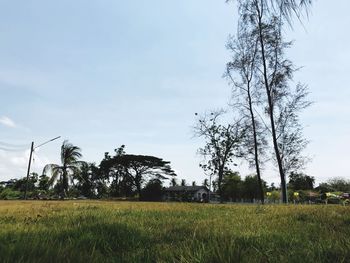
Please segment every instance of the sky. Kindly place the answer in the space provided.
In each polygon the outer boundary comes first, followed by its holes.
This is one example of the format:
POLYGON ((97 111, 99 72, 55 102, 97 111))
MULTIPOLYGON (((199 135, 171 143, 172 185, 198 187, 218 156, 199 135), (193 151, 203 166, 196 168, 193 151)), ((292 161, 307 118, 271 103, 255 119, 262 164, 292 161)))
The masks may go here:
MULTIPOLYGON (((210 0, 179 0, 175 1, 153 0, 124 1, 116 0, 63 0, 57 1, 35 0, 0 0, 0 180, 25 177, 31 140, 37 145, 57 136, 62 138, 36 149, 32 171, 40 173, 46 163, 59 163, 60 146, 64 139, 80 147, 85 161, 99 163, 106 152, 111 152, 124 143, 128 153, 153 155, 170 161, 179 178, 200 183, 206 178, 203 172, 198 166, 201 157, 197 155, 197 149, 203 145, 203 141, 193 137, 194 113, 227 106, 230 96, 230 88, 226 80, 222 77, 230 55, 225 46, 228 36, 235 33, 236 11, 233 4, 210 0), (19 145, 14 151, 5 151, 6 143, 19 145)), ((311 10, 309 17, 286 31, 287 38, 295 42, 288 55, 300 68, 294 79, 308 85, 313 106, 305 111, 301 117, 305 130, 305 137, 311 141, 305 153, 313 159, 307 166, 305 172, 315 177, 317 183, 336 176, 350 178, 348 167, 350 143, 350 91, 348 79, 350 71, 350 51, 348 47, 350 35, 345 32, 350 25, 349 0, 338 0, 336 6, 330 1, 316 1, 311 10)), ((269 182, 279 182, 276 170, 265 169, 262 178, 269 182)), ((239 162, 238 170, 244 175, 249 173, 244 164, 239 162)))

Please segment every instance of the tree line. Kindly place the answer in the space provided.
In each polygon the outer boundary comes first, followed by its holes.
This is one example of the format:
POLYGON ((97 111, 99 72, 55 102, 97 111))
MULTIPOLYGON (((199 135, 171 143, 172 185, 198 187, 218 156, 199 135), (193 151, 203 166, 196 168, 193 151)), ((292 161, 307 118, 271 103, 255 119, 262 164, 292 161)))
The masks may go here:
MULTIPOLYGON (((13 179, 6 182, 0 182, 0 199, 16 199, 23 198, 27 187, 29 198, 34 199, 82 198, 97 199, 123 198, 148 201, 161 201, 164 190, 164 180, 170 180, 170 186, 180 186, 197 185, 195 181, 188 185, 185 179, 178 180, 175 173, 171 167, 170 162, 154 156, 127 154, 124 145, 114 150, 114 155, 106 152, 99 165, 82 161, 81 149, 65 140, 61 147, 61 164, 49 164, 45 166, 41 175, 31 173, 28 182, 26 177, 19 179, 13 179)), ((212 189, 212 195, 218 195, 224 202, 254 202, 260 198, 260 190, 259 181, 255 173, 242 178, 239 173, 225 170, 223 174, 221 185, 221 191, 219 191, 219 179, 217 178, 211 182, 206 178, 201 185, 212 189)), ((340 178, 333 178, 315 188, 315 178, 301 173, 292 172, 289 176, 288 189, 288 194, 291 200, 295 199, 294 193, 298 193, 297 201, 303 201, 308 200, 310 193, 321 195, 331 192, 333 193, 350 192, 350 181, 340 178)), ((280 186, 276 187, 273 183, 269 185, 265 181, 261 180, 265 197, 274 202, 280 200, 280 186)))
POLYGON ((32 173, 27 181, 25 177, 18 180, 14 179, 0 183, 0 197, 9 199, 23 197, 27 187, 29 198, 58 198, 62 199, 75 197, 94 198, 109 198, 122 197, 140 199, 152 199, 153 192, 158 188, 162 190, 162 182, 167 179, 177 176, 171 167, 170 162, 154 156, 128 154, 125 150, 125 144, 114 150, 114 154, 106 152, 99 165, 82 161, 81 149, 65 140, 61 147, 60 160, 61 158, 61 164, 47 164, 44 168, 42 174, 32 173))

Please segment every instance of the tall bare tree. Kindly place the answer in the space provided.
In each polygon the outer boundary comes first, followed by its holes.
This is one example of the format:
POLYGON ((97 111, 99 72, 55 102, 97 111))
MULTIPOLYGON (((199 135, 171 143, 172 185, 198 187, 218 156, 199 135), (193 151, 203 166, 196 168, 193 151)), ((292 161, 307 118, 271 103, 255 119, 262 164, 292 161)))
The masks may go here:
MULTIPOLYGON (((293 12, 299 17, 304 7, 308 7, 309 2, 301 1, 297 5, 297 2, 292 0, 268 1, 270 0, 237 0, 239 8, 240 22, 243 25, 245 32, 249 37, 245 37, 243 46, 251 48, 252 43, 256 43, 253 54, 255 59, 253 65, 255 70, 250 71, 252 78, 256 77, 255 85, 262 88, 259 89, 264 91, 265 97, 264 110, 268 117, 274 154, 281 180, 283 202, 287 202, 286 175, 286 159, 283 155, 285 151, 291 144, 286 148, 288 140, 282 140, 293 134, 298 134, 298 139, 302 138, 301 129, 292 131, 293 129, 291 125, 287 127, 283 123, 291 124, 290 121, 285 122, 286 112, 290 110, 296 113, 297 109, 289 106, 289 101, 293 94, 289 84, 292 79, 295 69, 291 61, 285 58, 285 50, 291 46, 291 42, 284 41, 282 30, 285 21, 291 22, 293 12), (282 129, 283 125, 286 129, 282 129)), ((294 143, 293 147, 302 149, 303 144, 294 143)), ((293 122, 294 126, 298 124, 296 117, 293 122)))
POLYGON ((266 144, 264 130, 257 115, 256 109, 261 103, 260 97, 261 93, 258 87, 257 78, 257 68, 259 56, 258 42, 255 36, 241 23, 238 26, 237 34, 235 38, 231 37, 227 45, 228 50, 232 52, 232 61, 228 62, 226 68, 226 75, 233 84, 233 104, 234 108, 239 110, 241 115, 245 121, 247 135, 244 142, 245 156, 251 166, 255 167, 259 188, 259 195, 262 203, 264 203, 264 194, 261 176, 260 159, 260 154, 265 153, 262 146, 266 144))
MULTIPOLYGON (((312 4, 316 0, 259 0, 261 6, 263 6, 266 11, 270 13, 273 13, 280 17, 290 25, 292 26, 293 20, 295 17, 299 20, 301 20, 302 16, 305 15, 307 16, 312 4)), ((237 1, 241 5, 249 2, 251 0, 226 0, 226 2, 233 2, 237 1)))
POLYGON ((303 137, 303 128, 300 123, 299 118, 299 113, 304 109, 310 106, 311 104, 307 97, 308 93, 306 86, 298 84, 295 89, 295 90, 290 93, 286 101, 279 110, 277 118, 277 124, 276 128, 277 132, 277 139, 280 149, 282 165, 286 176, 293 172, 297 173, 306 163, 310 159, 303 155, 303 151, 308 144, 308 140, 303 137))

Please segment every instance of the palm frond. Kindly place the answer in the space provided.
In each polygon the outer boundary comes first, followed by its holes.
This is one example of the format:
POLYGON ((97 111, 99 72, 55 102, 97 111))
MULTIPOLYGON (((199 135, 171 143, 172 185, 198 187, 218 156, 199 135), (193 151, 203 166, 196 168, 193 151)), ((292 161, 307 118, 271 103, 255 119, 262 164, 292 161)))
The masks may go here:
POLYGON ((48 175, 48 173, 53 173, 54 170, 60 167, 58 166, 60 165, 54 164, 47 164, 43 169, 43 173, 44 175, 48 175))
POLYGON ((51 187, 54 183, 54 182, 58 180, 58 176, 60 175, 61 171, 61 169, 54 169, 48 182, 48 183, 51 187))
POLYGON ((75 146, 67 141, 68 140, 65 140, 62 145, 61 148, 61 161, 63 165, 65 164, 67 165, 76 162, 82 157, 81 150, 79 147, 75 146))

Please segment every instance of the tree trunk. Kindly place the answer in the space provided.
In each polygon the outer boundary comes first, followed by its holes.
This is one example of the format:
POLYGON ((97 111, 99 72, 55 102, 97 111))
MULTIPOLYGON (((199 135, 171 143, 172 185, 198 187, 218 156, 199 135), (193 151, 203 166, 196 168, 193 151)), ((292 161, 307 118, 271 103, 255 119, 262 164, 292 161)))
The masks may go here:
POLYGON ((267 75, 267 67, 265 53, 264 37, 263 35, 261 11, 257 2, 256 1, 256 6, 258 17, 259 42, 260 43, 263 66, 263 75, 265 88, 268 100, 268 107, 271 126, 272 137, 275 154, 278 166, 280 176, 281 180, 282 196, 283 203, 287 203, 287 198, 286 185, 285 176, 284 172, 280 153, 278 145, 275 125, 274 114, 274 107, 271 95, 271 87, 270 87, 267 75))
POLYGON ((65 196, 66 198, 66 193, 68 189, 68 183, 67 172, 64 168, 62 180, 62 200, 65 196))
POLYGON ((222 184, 223 172, 224 172, 223 168, 220 167, 218 173, 218 190, 220 198, 220 203, 224 203, 224 201, 222 191, 222 184))
POLYGON ((257 138, 256 126, 255 117, 252 105, 252 101, 250 91, 250 87, 248 87, 248 91, 249 109, 251 117, 252 126, 253 130, 254 146, 254 152, 255 164, 257 176, 259 186, 260 198, 263 205, 264 203, 264 194, 262 182, 261 177, 259 161, 258 145, 257 138))
POLYGON ((141 176, 137 175, 135 177, 135 185, 137 189, 137 192, 139 197, 138 197, 140 201, 141 195, 141 176))

